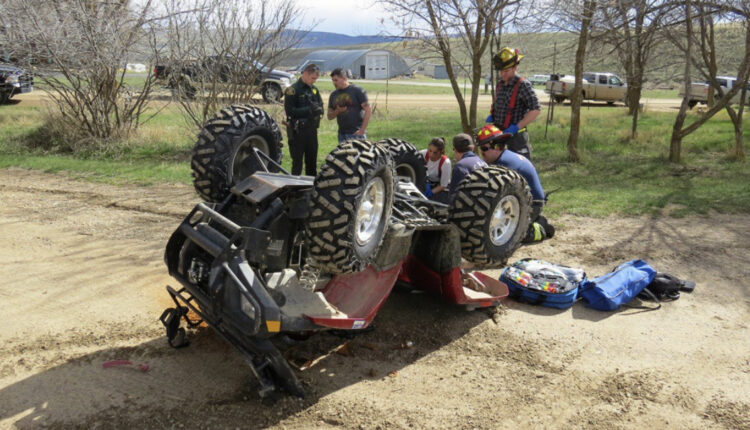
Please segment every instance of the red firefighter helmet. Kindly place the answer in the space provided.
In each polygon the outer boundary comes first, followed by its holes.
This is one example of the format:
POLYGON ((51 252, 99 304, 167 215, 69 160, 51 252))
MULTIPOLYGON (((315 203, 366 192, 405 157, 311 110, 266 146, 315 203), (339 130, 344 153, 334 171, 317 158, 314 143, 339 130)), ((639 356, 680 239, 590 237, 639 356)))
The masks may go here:
POLYGON ((477 134, 477 142, 480 147, 489 144, 493 144, 498 137, 503 136, 503 132, 498 127, 493 124, 486 124, 477 134))

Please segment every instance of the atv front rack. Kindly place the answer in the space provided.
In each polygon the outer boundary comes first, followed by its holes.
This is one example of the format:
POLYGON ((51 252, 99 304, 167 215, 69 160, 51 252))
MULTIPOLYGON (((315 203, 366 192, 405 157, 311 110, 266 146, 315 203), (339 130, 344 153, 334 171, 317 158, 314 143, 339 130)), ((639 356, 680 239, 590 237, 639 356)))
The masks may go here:
POLYGON ((215 319, 193 304, 195 298, 185 287, 177 290, 167 285, 167 291, 177 307, 165 310, 160 319, 167 329, 168 339, 172 346, 178 348, 187 345, 184 329, 174 327, 179 327, 180 318, 184 319, 189 327, 194 327, 204 322, 210 326, 228 343, 240 352, 244 360, 259 383, 258 393, 260 397, 264 397, 282 387, 291 394, 304 398, 304 390, 295 374, 277 348, 268 339, 250 338, 237 331, 230 325, 225 324, 219 319, 215 319), (197 321, 191 320, 188 316, 188 310, 199 316, 201 320, 197 321), (184 341, 174 345, 175 341, 184 341))

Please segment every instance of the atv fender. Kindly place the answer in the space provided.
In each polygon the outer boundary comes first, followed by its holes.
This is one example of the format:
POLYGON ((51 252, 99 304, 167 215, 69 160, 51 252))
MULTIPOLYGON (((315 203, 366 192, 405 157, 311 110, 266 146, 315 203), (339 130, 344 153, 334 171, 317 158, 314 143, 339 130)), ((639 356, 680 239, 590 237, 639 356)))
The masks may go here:
POLYGON ((395 283, 401 269, 401 264, 397 264, 385 271, 379 271, 371 265, 359 272, 340 275, 336 276, 323 288, 322 292, 328 302, 345 315, 345 317, 338 317, 306 315, 314 324, 337 329, 364 329, 370 324, 379 310, 383 306, 395 283))

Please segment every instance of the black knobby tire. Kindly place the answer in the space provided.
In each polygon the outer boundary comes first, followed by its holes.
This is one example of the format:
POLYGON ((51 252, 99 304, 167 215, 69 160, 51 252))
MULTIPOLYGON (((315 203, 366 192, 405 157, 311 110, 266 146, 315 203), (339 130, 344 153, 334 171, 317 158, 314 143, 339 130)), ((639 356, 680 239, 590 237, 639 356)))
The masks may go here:
MULTIPOLYGON (((252 148, 258 148, 280 165, 282 158, 282 134, 274 119, 261 109, 248 105, 233 105, 219 111, 216 116, 208 122, 198 135, 198 140, 194 146, 191 166, 195 189, 203 199, 213 202, 220 202, 228 195, 231 187, 254 173, 262 167, 257 164, 252 148)), ((277 171, 272 164, 267 164, 270 171, 277 171)))
POLYGON ((526 234, 530 221, 530 212, 532 197, 527 183, 518 173, 513 170, 498 166, 486 166, 473 171, 460 183, 450 211, 449 220, 457 226, 460 233, 462 256, 479 267, 498 267, 504 265, 507 260, 520 245, 526 234), (495 213, 504 215, 501 217, 494 217, 495 213))
POLYGON ((379 141, 378 143, 387 147, 393 159, 396 176, 403 176, 409 178, 421 192, 424 192, 426 187, 426 169, 425 160, 417 149, 412 143, 396 138, 390 138, 379 141))
POLYGON ((394 189, 394 176, 392 159, 386 147, 364 140, 352 140, 338 146, 329 154, 315 179, 310 209, 310 215, 305 226, 306 236, 308 240, 308 254, 311 264, 321 270, 330 273, 347 273, 361 270, 374 261, 387 230, 393 203, 394 189))

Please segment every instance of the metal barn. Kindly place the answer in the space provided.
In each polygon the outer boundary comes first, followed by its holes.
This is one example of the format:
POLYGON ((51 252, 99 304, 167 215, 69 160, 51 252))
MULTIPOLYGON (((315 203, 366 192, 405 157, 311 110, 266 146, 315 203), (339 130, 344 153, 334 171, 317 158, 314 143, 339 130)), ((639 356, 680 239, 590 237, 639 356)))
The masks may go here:
POLYGON ((360 79, 386 79, 411 73, 411 69, 403 59, 393 51, 380 49, 365 49, 361 50, 321 50, 310 52, 296 69, 301 70, 309 63, 316 63, 324 73, 328 73, 337 68, 342 68, 350 71, 353 78, 360 79))

